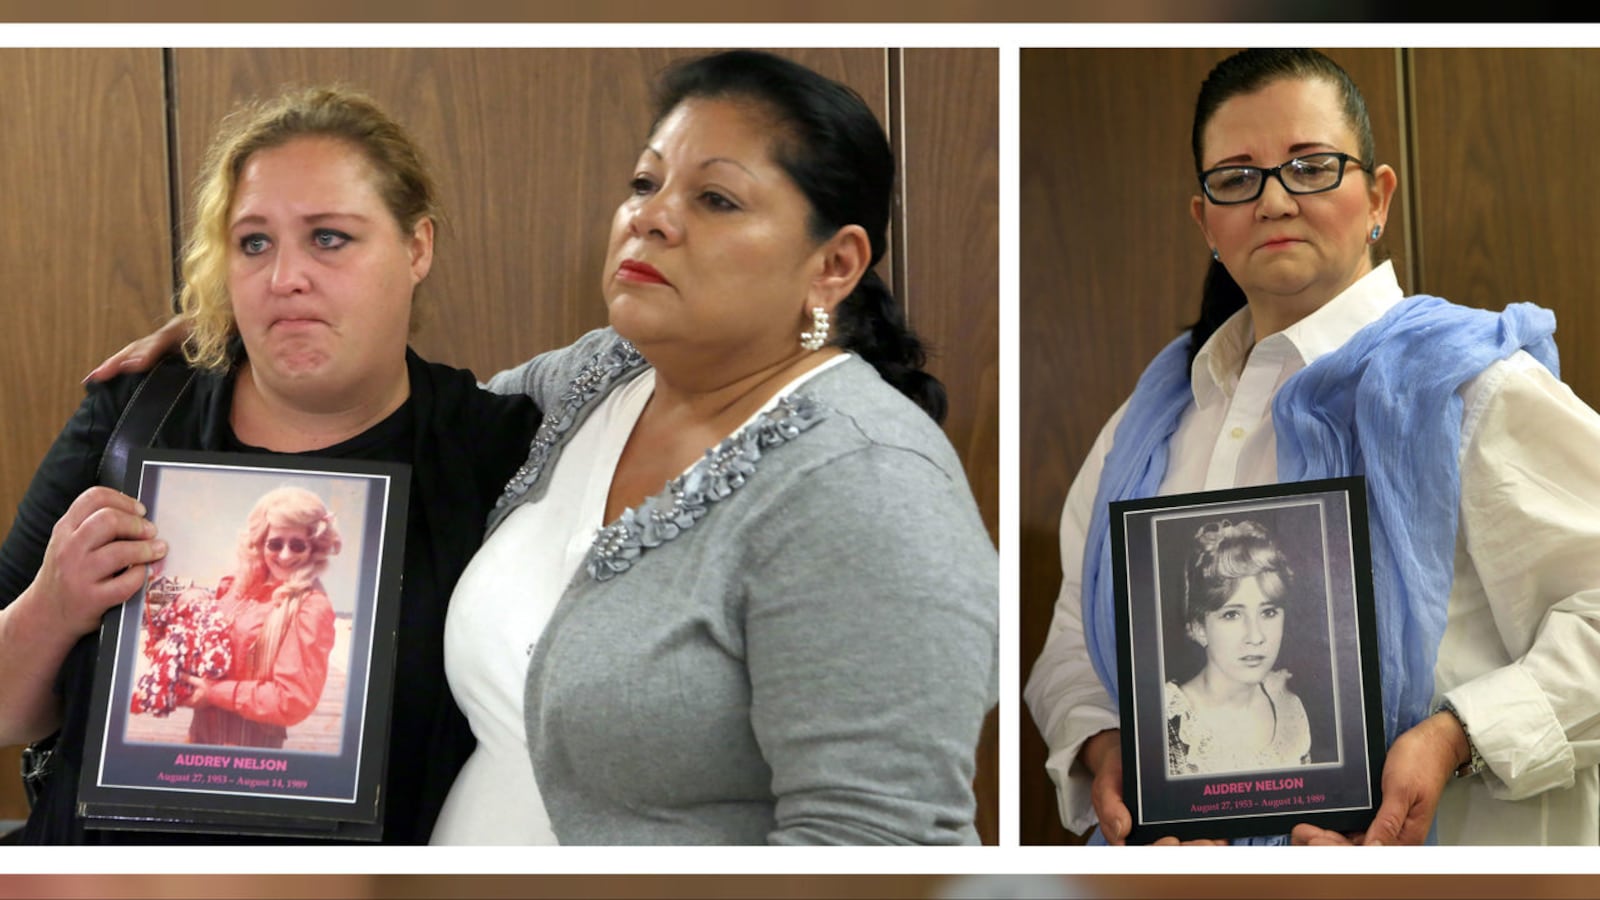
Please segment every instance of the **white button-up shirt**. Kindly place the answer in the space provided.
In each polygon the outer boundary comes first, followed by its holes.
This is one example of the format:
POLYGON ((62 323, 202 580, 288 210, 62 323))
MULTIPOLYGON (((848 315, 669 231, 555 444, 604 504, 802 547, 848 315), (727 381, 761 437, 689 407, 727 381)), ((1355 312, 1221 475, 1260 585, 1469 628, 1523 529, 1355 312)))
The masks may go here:
MULTIPOLYGON (((1446 626, 1434 671, 1436 699, 1448 696, 1489 768, 1482 776, 1453 780, 1445 789, 1437 813, 1439 839, 1446 844, 1594 844, 1600 841, 1600 476, 1600 417, 1530 356, 1521 352, 1476 376, 1463 387, 1460 523, 1446 626)), ((1193 399, 1172 440, 1161 495, 1273 483, 1278 480, 1271 401, 1288 378, 1383 315, 1404 296, 1386 262, 1318 310, 1284 330, 1255 342, 1248 308, 1231 317, 1201 348, 1192 371, 1193 399)), ((1123 409, 1105 425, 1068 494, 1060 528, 1063 580, 1047 640, 1023 694, 1050 749, 1046 766, 1058 788, 1061 816, 1067 827, 1082 834, 1094 823, 1087 770, 1075 761, 1083 742, 1101 730, 1120 727, 1118 711, 1091 668, 1082 628, 1081 581, 1087 531, 1103 465, 1123 409)))

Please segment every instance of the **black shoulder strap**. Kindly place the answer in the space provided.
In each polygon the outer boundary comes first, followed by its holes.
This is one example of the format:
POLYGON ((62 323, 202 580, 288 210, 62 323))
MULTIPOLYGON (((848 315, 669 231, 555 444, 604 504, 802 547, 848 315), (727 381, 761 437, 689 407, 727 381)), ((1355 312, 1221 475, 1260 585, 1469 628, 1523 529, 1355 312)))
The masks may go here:
POLYGON ((139 384, 110 435, 97 474, 99 483, 120 490, 124 490, 130 452, 133 447, 149 445, 194 377, 194 372, 177 357, 163 357, 139 384))
MULTIPOLYGON (((194 372, 178 358, 164 357, 141 381, 114 427, 102 456, 97 475, 99 483, 123 491, 130 452, 134 446, 148 446, 193 378, 194 372)), ((30 810, 36 806, 40 791, 56 769, 55 752, 60 735, 59 731, 25 748, 21 757, 22 776, 30 810)), ((83 652, 81 643, 72 653, 83 652)))

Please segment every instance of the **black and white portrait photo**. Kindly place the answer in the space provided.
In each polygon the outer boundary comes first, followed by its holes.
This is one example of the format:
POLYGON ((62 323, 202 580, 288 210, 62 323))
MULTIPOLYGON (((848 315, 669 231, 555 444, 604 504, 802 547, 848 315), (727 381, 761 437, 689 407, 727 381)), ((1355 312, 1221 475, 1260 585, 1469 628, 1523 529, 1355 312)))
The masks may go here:
POLYGON ((1381 730, 1370 717, 1379 707, 1364 506, 1359 478, 1173 496, 1113 504, 1124 720, 1133 722, 1134 741, 1124 743, 1126 791, 1137 824, 1161 824, 1164 832, 1227 837, 1272 832, 1262 818, 1314 822, 1314 815, 1369 809, 1378 794, 1371 754, 1381 751, 1381 730))
POLYGON ((1253 510, 1233 518, 1175 516, 1158 524, 1165 574, 1181 574, 1181 592, 1163 591, 1163 700, 1169 776, 1175 777, 1289 768, 1337 760, 1337 722, 1333 712, 1324 566, 1317 506, 1303 503, 1253 510))

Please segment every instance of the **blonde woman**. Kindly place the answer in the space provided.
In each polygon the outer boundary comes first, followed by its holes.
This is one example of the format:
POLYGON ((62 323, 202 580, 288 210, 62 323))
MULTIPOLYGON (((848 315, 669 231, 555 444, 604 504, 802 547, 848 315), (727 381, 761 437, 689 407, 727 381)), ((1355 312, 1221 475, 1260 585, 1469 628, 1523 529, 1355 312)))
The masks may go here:
POLYGON ((335 636, 333 610, 319 578, 342 545, 333 517, 316 494, 303 488, 283 487, 265 494, 254 507, 240 538, 238 570, 219 585, 216 599, 228 622, 233 651, 232 666, 222 679, 208 681, 188 676, 193 691, 179 702, 195 709, 189 732, 190 743, 277 748, 284 746, 288 728, 306 719, 316 708, 324 687, 335 636))
MULTIPOLYGON (((384 841, 425 842, 451 783, 474 746, 472 733, 445 685, 442 639, 446 606, 457 578, 481 540, 486 514, 526 451, 540 414, 525 397, 494 397, 478 389, 471 373, 426 362, 408 350, 418 287, 430 271, 438 211, 432 179, 413 139, 368 98, 346 89, 308 89, 247 106, 225 120, 204 164, 184 263, 183 322, 192 334, 184 352, 194 375, 153 440, 155 447, 292 454, 408 463, 412 468, 394 693, 407 699, 395 709, 389 736, 384 841)), ((183 840, 184 836, 85 830, 75 811, 100 616, 136 590, 146 565, 167 550, 135 499, 96 484, 96 470, 113 426, 141 382, 131 374, 94 386, 42 462, 0 552, 0 746, 50 739, 53 751, 22 839, 50 843, 183 840)), ((296 535, 272 532, 270 521, 256 542, 268 549, 263 575, 246 575, 230 587, 245 619, 284 633, 260 645, 260 667, 308 651, 324 669, 332 615, 318 589, 272 575, 272 541, 293 548, 296 535), (282 603, 261 585, 275 580, 291 585, 282 603)), ((199 692, 193 740, 210 742, 265 741, 290 718, 284 710, 315 701, 322 678, 305 662, 298 685, 271 693, 245 652, 230 677, 199 692)))

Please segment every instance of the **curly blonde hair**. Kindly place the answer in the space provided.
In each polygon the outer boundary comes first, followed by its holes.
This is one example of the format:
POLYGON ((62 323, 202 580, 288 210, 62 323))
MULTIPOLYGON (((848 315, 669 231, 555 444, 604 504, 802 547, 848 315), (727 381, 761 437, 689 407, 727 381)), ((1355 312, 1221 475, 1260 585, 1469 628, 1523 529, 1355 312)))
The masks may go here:
POLYGON ((329 559, 342 550, 342 541, 333 516, 319 495, 302 487, 283 486, 264 494, 251 510, 239 538, 237 567, 229 593, 237 599, 248 598, 270 578, 264 546, 270 527, 301 528, 307 532, 310 549, 306 562, 285 581, 274 588, 271 599, 275 607, 263 624, 262 638, 257 642, 251 668, 257 677, 269 676, 280 645, 299 611, 303 597, 312 590, 320 590, 319 577, 328 567, 329 559))
MULTIPOLYGON (((191 329, 183 348, 191 365, 222 372, 232 363, 227 347, 237 331, 228 284, 229 216, 241 172, 252 155, 302 137, 325 137, 342 141, 362 153, 372 169, 376 190, 404 234, 411 234, 423 218, 442 222, 435 186, 419 147, 408 133, 365 94, 339 85, 290 90, 272 99, 248 102, 225 117, 202 163, 195 190, 194 221, 183 251, 180 311, 191 329)), ((410 328, 415 334, 422 320, 414 301, 410 328)))

